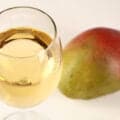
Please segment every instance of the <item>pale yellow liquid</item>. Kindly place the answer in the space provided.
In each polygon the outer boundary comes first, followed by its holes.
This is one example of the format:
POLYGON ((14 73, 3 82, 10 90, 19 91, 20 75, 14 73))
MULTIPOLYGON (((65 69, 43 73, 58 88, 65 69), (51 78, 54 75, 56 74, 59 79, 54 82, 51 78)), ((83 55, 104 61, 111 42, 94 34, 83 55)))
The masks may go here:
POLYGON ((60 67, 56 55, 55 51, 57 51, 57 46, 55 50, 50 49, 49 54, 46 52, 46 48, 52 41, 52 40, 47 34, 32 29, 22 28, 14 30, 12 29, 3 33, 0 34, 0 40, 5 42, 6 41, 10 41, 3 45, 0 50, 0 99, 7 103, 8 104, 17 107, 30 107, 35 105, 38 104, 49 96, 57 86, 60 76, 60 67), (39 40, 43 42, 42 44, 38 44, 38 42, 35 42, 35 35, 39 35, 37 37, 37 41, 39 40))

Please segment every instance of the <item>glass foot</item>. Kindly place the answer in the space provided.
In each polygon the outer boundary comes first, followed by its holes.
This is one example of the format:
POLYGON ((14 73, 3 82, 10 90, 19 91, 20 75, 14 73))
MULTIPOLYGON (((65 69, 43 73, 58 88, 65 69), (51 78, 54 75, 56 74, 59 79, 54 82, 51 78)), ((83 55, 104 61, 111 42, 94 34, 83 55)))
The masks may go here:
POLYGON ((22 112, 14 113, 9 115, 5 118, 3 119, 6 120, 51 120, 49 118, 44 116, 39 113, 31 111, 29 112, 22 112))

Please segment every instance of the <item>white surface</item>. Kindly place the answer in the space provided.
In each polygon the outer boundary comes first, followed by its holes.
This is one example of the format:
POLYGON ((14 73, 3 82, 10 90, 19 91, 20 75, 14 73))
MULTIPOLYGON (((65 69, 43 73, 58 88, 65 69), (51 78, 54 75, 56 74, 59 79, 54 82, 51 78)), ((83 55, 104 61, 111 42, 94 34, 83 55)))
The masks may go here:
MULTIPOLYGON (((0 10, 2 10, 8 7, 23 5, 27 5, 37 7, 45 11, 51 15, 54 19, 57 24, 62 41, 63 45, 64 45, 71 39, 79 33, 84 30, 91 27, 100 26, 106 26, 120 29, 120 0, 0 0, 0 10)), ((40 110, 37 106, 37 110, 49 116, 53 120, 120 120, 120 92, 103 97, 92 100, 87 101, 81 100, 75 100, 69 99, 65 97, 57 90, 50 98, 40 105, 40 110)), ((5 106, 1 104, 0 107, 0 120, 9 113, 10 113, 14 110, 12 108, 6 109, 6 106, 5 106)))

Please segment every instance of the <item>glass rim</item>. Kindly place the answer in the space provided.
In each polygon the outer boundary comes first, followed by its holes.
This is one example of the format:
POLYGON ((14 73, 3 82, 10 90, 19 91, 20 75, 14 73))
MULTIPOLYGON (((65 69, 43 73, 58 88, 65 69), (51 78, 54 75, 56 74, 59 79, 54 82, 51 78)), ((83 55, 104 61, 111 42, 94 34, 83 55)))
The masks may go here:
MULTIPOLYGON (((18 9, 29 9, 37 11, 45 15, 49 18, 53 25, 54 29, 54 37, 52 41, 48 46, 48 47, 43 50, 48 51, 52 46, 57 38, 58 32, 57 31, 57 27, 55 23, 55 22, 51 16, 44 11, 38 8, 30 6, 16 6, 14 7, 10 7, 1 11, 0 10, 0 15, 1 15, 8 11, 18 9)), ((15 56, 10 55, 3 53, 0 52, 0 56, 1 55, 12 58, 16 58, 20 59, 25 58, 30 58, 36 56, 36 54, 23 57, 15 56)), ((36 53, 39 54, 39 52, 36 53)))

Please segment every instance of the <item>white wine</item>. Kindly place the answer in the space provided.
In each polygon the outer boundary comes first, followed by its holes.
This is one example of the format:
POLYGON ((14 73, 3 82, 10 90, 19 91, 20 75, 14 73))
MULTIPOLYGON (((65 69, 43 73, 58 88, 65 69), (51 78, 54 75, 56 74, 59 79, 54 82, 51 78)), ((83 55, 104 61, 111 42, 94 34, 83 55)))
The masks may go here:
POLYGON ((48 50, 47 48, 53 41, 51 37, 45 33, 31 28, 14 28, 16 29, 11 29, 4 32, 0 33, 0 99, 10 105, 17 107, 30 107, 35 105, 39 103, 49 96, 49 95, 56 87, 59 81, 60 75, 60 68, 59 57, 57 57, 57 55, 58 47, 54 47, 48 50))

